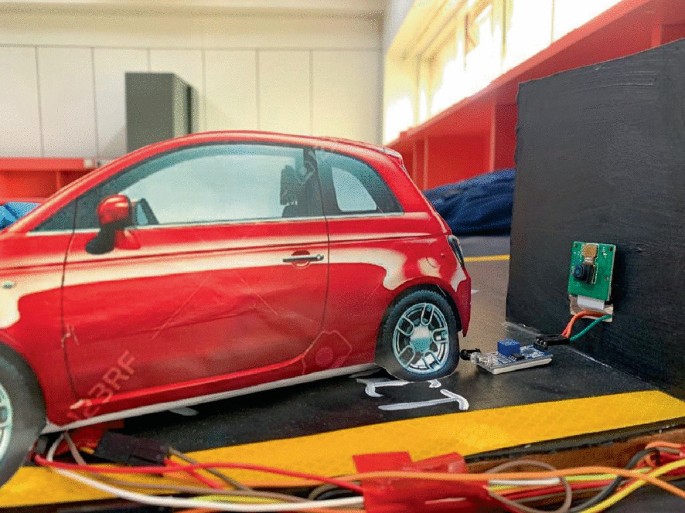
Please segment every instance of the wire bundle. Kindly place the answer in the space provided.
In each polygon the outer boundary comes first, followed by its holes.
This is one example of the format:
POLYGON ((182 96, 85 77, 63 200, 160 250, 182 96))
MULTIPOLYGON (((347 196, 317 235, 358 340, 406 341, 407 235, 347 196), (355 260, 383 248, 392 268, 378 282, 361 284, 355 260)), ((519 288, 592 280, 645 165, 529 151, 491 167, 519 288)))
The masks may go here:
POLYGON ((572 342, 574 342, 586 334, 596 326, 602 322, 611 319, 612 315, 602 315, 596 312, 587 310, 583 310, 573 316, 561 334, 572 342), (572 335, 572 331, 576 321, 583 318, 590 318, 594 320, 584 329, 575 335, 572 335))
POLYGON ((483 486, 491 498, 497 501, 506 512, 518 513, 598 513, 615 504, 646 484, 654 485, 685 500, 685 492, 666 481, 685 476, 685 446, 664 442, 654 442, 634 455, 624 468, 593 466, 558 470, 548 464, 531 460, 520 460, 505 463, 480 474, 392 471, 372 472, 335 478, 250 464, 228 463, 200 463, 177 451, 172 452, 164 467, 107 467, 87 464, 69 435, 65 433, 53 444, 45 457, 35 456, 36 463, 48 467, 65 477, 123 499, 149 505, 186 509, 185 513, 220 511, 244 512, 311 511, 318 513, 362 512, 364 488, 357 483, 372 479, 412 480, 475 483, 483 486), (286 493, 254 490, 224 474, 220 469, 241 469, 277 474, 320 483, 306 498, 286 493), (56 449, 64 439, 76 464, 54 461, 56 449), (160 483, 140 482, 129 477, 138 475, 165 475, 160 483), (542 510, 532 506, 541 502, 545 504, 561 503, 556 510, 542 510), (510 469, 528 467, 543 470, 532 472, 504 472, 510 469), (177 493, 185 496, 157 496, 142 491, 160 493, 177 493), (128 475, 127 480, 115 476, 128 475))
POLYGON ((258 465, 226 463, 200 463, 173 449, 171 454, 182 460, 184 465, 169 459, 164 467, 106 467, 87 464, 68 433, 63 433, 50 448, 45 458, 35 455, 33 460, 40 465, 48 467, 58 474, 98 490, 126 500, 148 505, 176 508, 192 508, 186 511, 221 511, 255 513, 298 511, 329 512, 330 508, 363 506, 362 488, 352 482, 258 465), (232 479, 219 470, 223 468, 250 470, 281 475, 328 484, 354 492, 355 496, 326 500, 308 500, 292 495, 254 490, 232 479), (204 486, 189 486, 178 478, 172 483, 155 484, 109 477, 112 475, 174 475, 180 473, 186 474, 204 486), (70 452, 76 463, 63 463, 54 460, 55 453, 62 440, 66 441, 70 452), (159 496, 143 493, 131 489, 154 491, 158 493, 182 493, 194 497, 159 496), (202 476, 201 471, 209 473, 219 481, 202 476))
MULTIPOLYGON (((625 470, 643 474, 643 478, 636 477, 632 481, 626 478, 626 474, 616 475, 612 472, 601 474, 584 474, 571 475, 566 478, 573 493, 579 491, 586 493, 594 491, 595 495, 571 507, 570 503, 566 503, 557 511, 572 513, 594 513, 602 511, 615 504, 648 483, 662 486, 651 480, 669 473, 674 478, 685 475, 685 459, 683 459, 682 446, 665 442, 656 442, 649 445, 643 450, 635 454, 626 465, 625 470), (658 467, 654 460, 655 455, 659 460, 670 459, 669 463, 658 467), (671 458, 664 457, 671 454, 671 458)), ((549 487, 515 488, 511 487, 500 492, 507 498, 519 501, 519 508, 521 502, 538 501, 556 497, 562 491, 558 485, 549 487)), ((685 492, 669 485, 666 490, 685 500, 685 492)), ((565 498, 568 498, 568 492, 564 488, 565 498)))

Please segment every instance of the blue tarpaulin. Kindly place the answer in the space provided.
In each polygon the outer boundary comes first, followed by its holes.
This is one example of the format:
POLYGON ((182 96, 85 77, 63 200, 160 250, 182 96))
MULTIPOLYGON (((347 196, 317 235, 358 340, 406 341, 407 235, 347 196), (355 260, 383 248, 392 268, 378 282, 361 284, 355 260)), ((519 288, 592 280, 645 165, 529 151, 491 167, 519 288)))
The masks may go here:
POLYGON ((7 203, 0 205, 0 230, 10 225, 20 218, 27 214, 39 205, 39 203, 31 202, 7 202, 7 203))
POLYGON ((481 175, 459 182, 445 185, 425 191, 425 195, 437 211, 445 220, 455 234, 461 235, 506 233, 510 231, 513 201, 515 169, 505 169, 481 175))

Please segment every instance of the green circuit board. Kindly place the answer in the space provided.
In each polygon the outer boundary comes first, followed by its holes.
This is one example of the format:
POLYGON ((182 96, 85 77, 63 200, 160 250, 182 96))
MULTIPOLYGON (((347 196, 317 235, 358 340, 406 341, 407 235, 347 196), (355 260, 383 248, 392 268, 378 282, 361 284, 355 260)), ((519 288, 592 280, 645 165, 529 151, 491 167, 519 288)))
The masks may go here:
POLYGON ((574 241, 572 245, 568 284, 568 293, 571 295, 588 297, 608 302, 611 296, 611 288, 616 248, 614 244, 592 243, 574 241))

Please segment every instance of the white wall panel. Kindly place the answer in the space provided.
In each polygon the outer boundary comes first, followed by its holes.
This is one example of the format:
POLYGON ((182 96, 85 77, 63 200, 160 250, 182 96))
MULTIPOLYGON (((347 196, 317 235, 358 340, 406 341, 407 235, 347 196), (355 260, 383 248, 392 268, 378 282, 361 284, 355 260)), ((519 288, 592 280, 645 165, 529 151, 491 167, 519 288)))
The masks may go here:
POLYGON ((380 135, 379 121, 380 101, 380 69, 379 54, 374 51, 314 51, 313 56, 313 133, 317 135, 339 136, 371 142, 378 142, 380 135))
POLYGON ((150 70, 154 72, 169 72, 174 73, 197 90, 199 97, 199 130, 204 131, 206 126, 205 105, 204 78, 203 55, 201 50, 160 50, 154 49, 150 51, 150 70))
POLYGON ((380 49, 380 22, 372 18, 269 16, 245 16, 243 17, 216 17, 204 19, 204 47, 209 48, 290 48, 297 49, 320 48, 367 48, 380 49))
POLYGON ((44 136, 44 156, 53 157, 92 157, 98 155, 97 146, 94 93, 93 65, 91 48, 38 48, 38 67, 42 124, 44 136))
POLYGON ((22 48, 0 47, 0 114, 0 156, 41 156, 41 140, 37 83, 36 54, 34 48, 22 48))
POLYGON ((318 12, 279 15, 266 11, 206 14, 153 11, 137 12, 123 10, 11 9, 0 9, 0 70, 12 70, 12 74, 0 72, 0 151, 0 155, 114 158, 125 151, 125 71, 174 72, 199 91, 199 129, 258 129, 302 133, 325 133, 376 141, 381 47, 381 18, 349 15, 342 11, 329 15, 318 12))
POLYGON ((311 134, 311 70, 310 66, 311 52, 305 51, 259 51, 258 55, 259 91, 259 113, 260 129, 290 133, 305 134, 311 134))
POLYGON ((205 54, 206 77, 206 96, 207 130, 238 129, 259 129, 259 124, 257 102, 257 84, 256 51, 207 50, 205 54))
POLYGON ((221 15, 210 16, 204 15, 154 14, 146 13, 132 14, 72 12, 55 11, 48 15, 38 12, 10 12, 0 14, 0 44, 92 46, 109 47, 188 48, 361 48, 380 48, 381 22, 375 18, 327 16, 221 15))
POLYGON ((203 19, 194 16, 141 14, 129 14, 74 12, 55 11, 48 14, 37 12, 2 12, 0 16, 0 44, 48 45, 128 48, 135 47, 179 48, 201 47, 202 41, 203 19))
POLYGON ((94 49, 95 80, 95 91, 99 156, 106 159, 112 159, 126 153, 126 115, 125 92, 125 72, 148 71, 148 52, 144 50, 110 49, 94 49))

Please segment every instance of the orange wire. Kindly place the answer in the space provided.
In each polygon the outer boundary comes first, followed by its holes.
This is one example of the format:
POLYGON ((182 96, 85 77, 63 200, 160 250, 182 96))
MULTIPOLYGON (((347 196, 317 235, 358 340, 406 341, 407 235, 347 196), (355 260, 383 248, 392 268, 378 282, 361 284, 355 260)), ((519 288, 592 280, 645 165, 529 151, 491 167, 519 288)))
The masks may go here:
POLYGON ((563 337, 569 338, 572 332, 573 327, 576 321, 581 318, 590 317, 597 318, 605 314, 597 312, 588 310, 582 310, 573 316, 562 333, 561 333, 563 337))
MULTIPOLYGON (((682 456, 685 452, 685 444, 681 444, 669 442, 654 441, 649 443, 645 447, 645 449, 656 448, 670 448, 679 450, 682 456)), ((642 462, 648 466, 654 468, 658 466, 658 464, 654 458, 655 454, 649 454, 643 458, 642 462)), ((671 458, 678 459, 678 456, 664 452, 663 455, 666 456, 670 456, 671 458)))
POLYGON ((685 444, 674 443, 670 442, 655 441, 649 443, 644 447, 647 449, 657 447, 664 447, 682 450, 685 448, 685 444))

